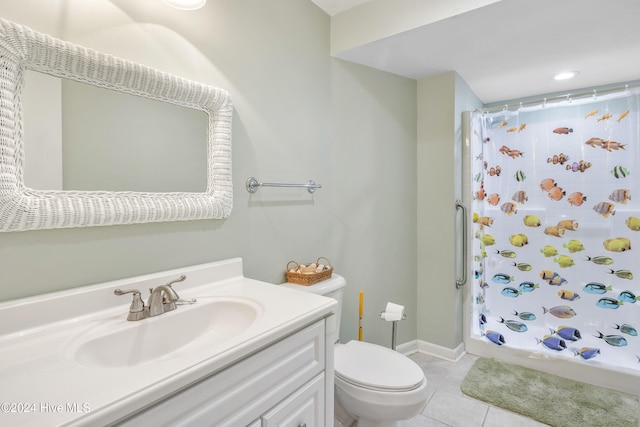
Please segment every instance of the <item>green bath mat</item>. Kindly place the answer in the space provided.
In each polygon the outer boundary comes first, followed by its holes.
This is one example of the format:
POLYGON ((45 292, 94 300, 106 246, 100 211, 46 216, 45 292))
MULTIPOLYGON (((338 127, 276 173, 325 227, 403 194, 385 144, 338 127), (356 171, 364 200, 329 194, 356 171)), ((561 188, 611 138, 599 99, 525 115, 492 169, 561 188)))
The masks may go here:
POLYGON ((542 372, 490 359, 480 358, 474 364, 461 384, 461 389, 466 395, 493 405, 531 418, 554 427, 639 427, 638 418, 640 411, 640 400, 635 396, 563 378, 542 372))

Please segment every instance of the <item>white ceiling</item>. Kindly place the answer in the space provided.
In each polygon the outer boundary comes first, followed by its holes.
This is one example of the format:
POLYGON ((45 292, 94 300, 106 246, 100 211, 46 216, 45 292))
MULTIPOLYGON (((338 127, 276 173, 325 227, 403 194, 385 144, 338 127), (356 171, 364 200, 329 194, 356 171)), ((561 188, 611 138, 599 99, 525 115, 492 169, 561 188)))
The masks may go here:
MULTIPOLYGON (((640 80, 640 0, 504 0, 493 4, 339 53, 337 57, 414 79, 419 79, 451 71, 456 71, 485 104, 551 93, 569 93, 584 88, 640 80), (581 73, 572 80, 559 82, 552 79, 556 72, 575 69, 581 73)), ((333 15, 369 0, 311 0, 333 15)))

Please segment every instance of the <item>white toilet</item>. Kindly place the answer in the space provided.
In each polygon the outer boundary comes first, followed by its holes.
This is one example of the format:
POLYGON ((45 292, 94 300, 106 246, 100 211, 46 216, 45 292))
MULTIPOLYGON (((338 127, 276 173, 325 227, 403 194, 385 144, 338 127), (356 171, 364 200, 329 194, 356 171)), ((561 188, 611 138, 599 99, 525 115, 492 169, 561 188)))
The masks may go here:
MULTIPOLYGON (((420 413, 427 401, 427 381, 422 370, 415 362, 403 355, 386 347, 354 340, 343 345, 337 343, 335 349, 335 390, 336 424, 348 426, 355 418, 358 427, 391 427, 399 425, 399 421, 412 418, 420 413)), ((343 298, 343 289, 346 284, 344 277, 334 274, 332 278, 310 286, 285 283, 284 286, 333 298, 338 301, 336 338, 339 336, 340 316, 343 298)))

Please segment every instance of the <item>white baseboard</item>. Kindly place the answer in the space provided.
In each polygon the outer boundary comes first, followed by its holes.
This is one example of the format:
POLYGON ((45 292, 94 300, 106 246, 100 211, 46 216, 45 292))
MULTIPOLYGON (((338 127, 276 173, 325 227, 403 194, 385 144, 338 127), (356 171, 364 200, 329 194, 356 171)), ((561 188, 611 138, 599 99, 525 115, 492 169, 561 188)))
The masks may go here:
POLYGON ((397 345, 395 350, 407 356, 418 352, 418 340, 414 340, 409 342, 397 345))
POLYGON ((418 352, 430 355, 436 357, 455 362, 459 361, 466 353, 464 343, 460 343, 456 348, 452 349, 420 340, 414 340, 397 346, 396 348, 398 352, 408 355, 418 352))

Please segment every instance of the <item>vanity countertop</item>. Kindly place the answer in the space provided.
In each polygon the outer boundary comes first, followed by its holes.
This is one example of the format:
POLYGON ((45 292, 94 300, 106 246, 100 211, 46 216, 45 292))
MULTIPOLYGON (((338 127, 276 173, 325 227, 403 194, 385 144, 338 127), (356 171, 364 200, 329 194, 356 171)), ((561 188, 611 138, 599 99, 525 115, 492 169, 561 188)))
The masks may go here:
POLYGON ((78 425, 108 425, 216 372, 320 319, 327 317, 335 311, 337 303, 331 299, 243 277, 241 258, 234 259, 177 269, 28 298, 0 303, 0 424, 27 426, 78 425), (106 366, 79 360, 77 351, 86 341, 114 330, 145 326, 144 322, 171 321, 171 316, 194 309, 197 305, 215 299, 244 301, 251 305, 257 314, 256 320, 239 332, 219 342, 215 340, 191 342, 157 359, 129 366, 125 364, 106 366), (131 295, 116 297, 112 290, 136 288, 142 290, 164 284, 182 274, 187 276, 186 281, 173 285, 183 300, 197 299, 196 304, 180 306, 175 310, 157 317, 134 322, 126 321, 131 295))

